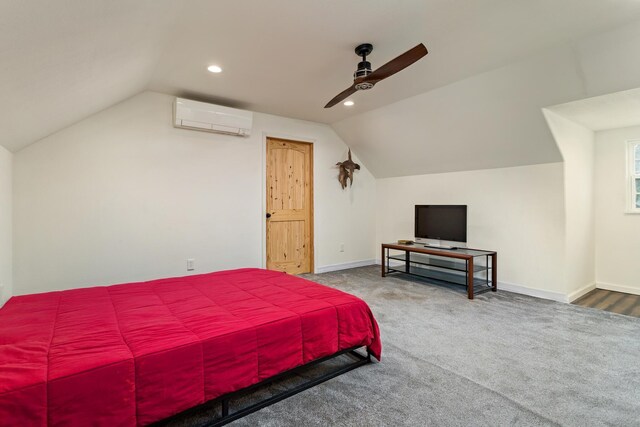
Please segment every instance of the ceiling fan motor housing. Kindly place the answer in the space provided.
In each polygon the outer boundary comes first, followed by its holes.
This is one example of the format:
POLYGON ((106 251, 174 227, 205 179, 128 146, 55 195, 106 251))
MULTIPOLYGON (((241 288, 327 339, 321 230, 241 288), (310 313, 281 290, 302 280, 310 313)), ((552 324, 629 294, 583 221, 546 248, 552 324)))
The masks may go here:
POLYGON ((359 77, 364 77, 372 73, 371 67, 371 63, 367 61, 362 61, 358 63, 358 67, 356 71, 354 73, 354 79, 358 78, 359 77))

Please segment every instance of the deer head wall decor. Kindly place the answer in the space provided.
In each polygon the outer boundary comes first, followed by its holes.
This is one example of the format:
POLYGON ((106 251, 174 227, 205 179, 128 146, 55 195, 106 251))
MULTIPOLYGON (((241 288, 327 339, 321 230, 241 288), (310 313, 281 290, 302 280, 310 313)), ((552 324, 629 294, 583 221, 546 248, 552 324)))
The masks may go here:
POLYGON ((338 179, 343 189, 347 188, 347 179, 349 179, 351 186, 354 178, 354 170, 360 170, 360 165, 352 161, 351 152, 349 148, 348 155, 348 159, 342 162, 339 162, 335 165, 339 166, 339 174, 338 179))

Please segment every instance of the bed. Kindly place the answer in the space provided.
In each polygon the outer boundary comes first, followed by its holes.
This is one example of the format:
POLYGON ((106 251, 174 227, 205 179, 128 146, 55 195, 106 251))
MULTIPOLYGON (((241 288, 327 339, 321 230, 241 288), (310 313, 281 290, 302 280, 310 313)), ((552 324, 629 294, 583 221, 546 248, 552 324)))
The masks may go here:
MULTIPOLYGON (((367 304, 355 296, 292 275, 260 269, 240 269, 199 275, 101 287, 95 287, 13 297, 0 310, 0 425, 32 426, 57 425, 148 425, 209 401, 215 401, 302 366, 364 346, 368 354, 380 360, 381 348, 378 326, 367 304)), ((229 413, 225 406, 223 416, 229 413)))

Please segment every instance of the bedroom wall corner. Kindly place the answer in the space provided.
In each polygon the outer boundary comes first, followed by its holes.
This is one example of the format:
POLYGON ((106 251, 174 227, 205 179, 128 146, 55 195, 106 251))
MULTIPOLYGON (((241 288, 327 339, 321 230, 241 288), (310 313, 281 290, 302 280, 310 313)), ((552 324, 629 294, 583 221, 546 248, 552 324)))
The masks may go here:
POLYGON ((595 154, 594 135, 593 131, 555 112, 551 106, 550 110, 544 107, 543 112, 551 131, 563 157, 565 205, 565 261, 564 272, 565 292, 569 299, 576 299, 595 288, 595 268, 596 262, 594 204, 594 158, 595 154))
POLYGON ((13 193, 12 188, 13 158, 13 154, 0 145, 0 307, 12 296, 13 290, 13 235, 12 221, 13 215, 13 193))

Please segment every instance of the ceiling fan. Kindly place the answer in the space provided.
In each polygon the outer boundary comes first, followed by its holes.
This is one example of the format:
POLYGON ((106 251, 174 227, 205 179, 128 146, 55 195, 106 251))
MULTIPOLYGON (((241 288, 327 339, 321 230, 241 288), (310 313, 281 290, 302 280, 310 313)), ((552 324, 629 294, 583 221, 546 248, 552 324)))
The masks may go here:
POLYGON ((358 63, 358 67, 354 74, 354 82, 351 86, 336 96, 324 106, 330 108, 348 97, 359 90, 367 90, 372 88, 380 81, 387 78, 409 66, 425 56, 428 52, 425 46, 421 43, 375 70, 371 71, 371 63, 366 60, 366 57, 372 52, 373 48, 372 44, 367 43, 359 45, 355 48, 355 52, 358 56, 362 57, 362 61, 358 63))

